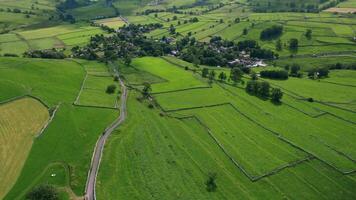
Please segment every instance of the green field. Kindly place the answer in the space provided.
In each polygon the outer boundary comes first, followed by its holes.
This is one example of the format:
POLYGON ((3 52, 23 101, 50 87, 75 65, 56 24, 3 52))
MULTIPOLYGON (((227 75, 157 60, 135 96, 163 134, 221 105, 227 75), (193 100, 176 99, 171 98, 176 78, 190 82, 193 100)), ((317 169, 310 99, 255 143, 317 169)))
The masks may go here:
POLYGON ((353 68, 356 63, 356 15, 345 12, 336 13, 333 9, 356 9, 355 0, 347 0, 335 5, 332 0, 114 0, 0 0, 0 200, 22 200, 34 187, 44 184, 53 185, 58 192, 59 200, 77 200, 86 198, 91 191, 85 194, 88 172, 93 172, 93 150, 105 144, 100 160, 95 186, 96 199, 155 200, 181 199, 185 200, 294 199, 356 199, 356 72, 353 68), (255 40, 263 50, 270 50, 279 55, 263 61, 268 66, 248 68, 252 66, 243 62, 241 81, 234 82, 231 67, 235 61, 255 61, 247 55, 260 48, 234 45, 247 40, 255 40), (256 72, 257 80, 268 82, 272 88, 279 88, 284 94, 280 102, 247 93, 245 89, 253 75, 249 71, 256 72), (295 64, 300 65, 300 78, 289 76, 286 80, 261 78, 263 70, 282 70, 291 68, 295 64), (328 76, 313 80, 307 76, 309 70, 331 67, 328 76), (276 25, 284 27, 281 33, 268 39, 261 37, 263 32, 276 25), (30 50, 47 50, 30 52, 41 58, 25 58, 23 53, 30 50), (216 76, 208 78, 202 77, 205 70, 214 71, 216 76), (293 50, 289 47, 291 39, 298 39, 298 47, 293 50), (108 88, 111 84, 117 88, 109 95, 108 88), (65 59, 57 59, 63 51, 65 59), (219 77, 223 71, 226 79, 219 77), (305 34, 311 30, 310 38, 305 34))
POLYGON ((114 110, 95 108, 87 108, 77 107, 72 105, 78 93, 85 74, 84 68, 80 65, 73 61, 59 60, 25 59, 23 58, 1 58, 0 68, 1 72, 0 79, 2 83, 6 83, 5 87, 0 87, 1 100, 5 100, 26 94, 30 94, 35 96, 45 102, 51 107, 59 104, 59 108, 53 120, 48 127, 40 137, 34 140, 32 148, 29 153, 25 163, 17 181, 4 199, 22 198, 31 188, 40 183, 49 182, 63 189, 63 191, 74 191, 75 195, 79 196, 83 195, 88 167, 91 158, 92 150, 98 137, 108 124, 110 124, 118 113, 114 110), (57 174, 53 178, 51 174, 57 174))
POLYGON ((21 172, 23 166, 32 146, 34 137, 38 134, 49 118, 49 114, 46 107, 36 100, 31 98, 25 98, 0 105, 0 109, 1 115, 0 120, 1 124, 0 129, 1 160, 0 175, 1 180, 0 187, 0 198, 3 198, 15 183, 21 172), (32 114, 36 112, 36 115, 32 114))

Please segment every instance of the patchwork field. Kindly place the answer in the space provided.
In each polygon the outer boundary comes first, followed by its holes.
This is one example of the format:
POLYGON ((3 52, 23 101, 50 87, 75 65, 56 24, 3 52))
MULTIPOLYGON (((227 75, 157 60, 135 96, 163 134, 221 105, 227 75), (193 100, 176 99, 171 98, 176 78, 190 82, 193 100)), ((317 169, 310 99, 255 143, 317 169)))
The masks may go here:
MULTIPOLYGON (((22 199, 37 186, 45 184, 53 185, 59 193, 59 200, 98 199, 147 199, 151 200, 170 199, 198 200, 273 199, 356 199, 356 89, 356 73, 354 69, 356 54, 356 15, 350 14, 355 8, 355 0, 347 0, 337 4, 332 0, 164 0, 64 1, 42 0, 0 0, 0 199, 9 200, 22 199), (267 54, 273 51, 276 56, 264 55, 270 59, 262 61, 269 66, 250 69, 241 67, 240 81, 233 82, 231 66, 236 59, 252 61, 245 53, 267 54), (284 93, 280 103, 274 102, 269 98, 246 93, 247 83, 253 78, 269 83, 271 88, 278 88, 284 93), (294 63, 300 66, 301 78, 289 76, 286 80, 262 78, 261 70, 290 69, 294 63), (49 50, 53 48, 63 50, 66 58, 57 60, 54 51, 37 52, 41 59, 21 57, 27 50, 49 50), (309 70, 330 67, 328 76, 316 80, 306 77, 309 70), (280 33, 264 39, 262 34, 277 25, 284 27, 280 33), (123 27, 123 31, 109 32, 104 25, 116 30, 123 27), (250 47, 251 40, 257 41, 259 47, 250 47), (237 43, 250 40, 246 48, 237 43), (207 69, 209 73, 206 78, 201 77, 207 69), (154 23, 163 26, 142 26, 154 23), (298 41, 293 49, 291 40, 298 41), (257 73, 255 77, 249 71, 257 73), (93 184, 96 191, 90 189, 93 184)), ((261 87, 257 84, 254 88, 260 93, 261 87)))
MULTIPOLYGON (((13 199, 22 198, 30 189, 39 184, 48 182, 55 185, 62 190, 61 196, 75 195, 79 196, 83 195, 87 172, 91 158, 92 152, 98 137, 106 127, 109 124, 113 121, 118 114, 117 110, 107 109, 78 107, 72 105, 80 89, 81 84, 85 76, 84 68, 76 62, 65 60, 51 60, 35 59, 13 58, 1 58, 0 71, 0 77, 1 83, 7 83, 7 85, 1 84, 0 92, 1 101, 26 94, 30 94, 35 96, 48 104, 53 111, 54 106, 59 105, 58 110, 52 121, 40 137, 35 139, 31 148, 34 133, 24 130, 28 137, 23 139, 28 148, 22 154, 23 161, 18 160, 17 162, 24 162, 19 167, 23 166, 22 171, 18 171, 18 178, 14 177, 14 185, 4 199, 13 199), (9 89, 14 87, 14 91, 9 89)), ((28 112, 33 113, 33 109, 39 108, 35 103, 28 112)), ((22 123, 25 127, 25 113, 21 112, 24 119, 22 123)), ((5 159, 10 159, 9 154, 7 154, 5 159)), ((104 68, 100 65, 98 65, 100 70, 104 68)), ((48 117, 48 112, 45 110, 48 117)))
MULTIPOLYGON (((279 84, 286 87, 281 87, 285 93, 282 104, 278 106, 248 94, 242 89, 222 83, 214 83, 211 88, 205 88, 177 91, 173 88, 169 91, 152 95, 163 110, 149 108, 135 99, 139 95, 134 92, 129 101, 129 121, 115 133, 106 148, 97 188, 99 199, 119 198, 132 199, 142 198, 169 199, 173 198, 198 199, 262 198, 266 199, 293 198, 331 198, 354 199, 356 194, 350 189, 356 185, 353 174, 356 168, 354 161, 356 153, 353 145, 356 119, 353 111, 349 108, 339 108, 330 103, 312 103, 302 100, 299 96, 313 94, 316 99, 335 101, 343 99, 356 100, 351 87, 340 85, 345 82, 352 84, 353 72, 339 70, 331 72, 330 77, 319 81, 292 78, 286 81, 270 81, 272 85, 279 84), (204 182, 212 173, 216 173, 218 189, 213 194, 205 190, 204 182), (341 84, 328 85, 329 81, 341 84), (294 81, 299 83, 288 88, 294 81), (345 89, 349 95, 343 97, 345 89)), ((164 75, 148 64, 143 73, 135 71, 135 82, 142 83, 148 73, 162 78, 164 75)), ((132 76, 132 71, 123 68, 119 70, 125 75, 132 76)), ((190 71, 185 72, 191 75, 191 81, 198 78, 190 71)), ((166 83, 173 87, 177 85, 167 79, 166 83)), ((183 61, 176 60, 180 67, 185 65, 183 61)), ((152 82, 154 88, 161 84, 152 82)))
POLYGON ((88 42, 91 36, 98 34, 104 34, 104 31, 97 27, 93 27, 86 25, 61 25, 53 27, 36 29, 34 30, 17 31, 17 32, 0 35, 0 53, 2 54, 11 53, 15 54, 20 55, 26 51, 32 49, 40 49, 63 48, 70 48, 77 45, 82 45, 88 42))
POLYGON ((0 105, 0 140, 1 152, 0 157, 1 161, 0 168, 0 199, 4 198, 5 194, 12 188, 21 172, 22 168, 29 153, 35 137, 38 134, 49 118, 49 114, 46 107, 37 100, 30 98, 25 98, 6 103, 0 105))

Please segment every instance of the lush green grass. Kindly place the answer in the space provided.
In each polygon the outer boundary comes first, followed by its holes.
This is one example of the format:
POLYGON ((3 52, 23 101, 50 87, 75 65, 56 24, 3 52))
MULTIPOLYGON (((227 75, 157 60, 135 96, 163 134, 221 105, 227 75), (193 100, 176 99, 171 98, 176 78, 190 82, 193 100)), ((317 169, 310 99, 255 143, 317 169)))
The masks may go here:
MULTIPOLYGON (((186 199, 244 199, 248 198, 265 199, 275 199, 292 198, 301 199, 336 198, 351 199, 355 196, 353 189, 356 183, 353 177, 341 175, 317 160, 312 160, 284 170, 268 178, 262 179, 256 182, 251 182, 226 156, 212 139, 204 128, 194 119, 180 120, 168 117, 160 116, 158 111, 150 109, 144 104, 137 101, 135 93, 131 93, 128 106, 129 116, 125 124, 116 131, 107 144, 99 173, 97 191, 98 199, 175 199, 179 198, 186 199), (207 192, 205 182, 208 178, 208 173, 217 173, 216 185, 218 189, 214 192, 207 192)), ((223 119, 217 118, 216 123, 225 123, 223 119)), ((239 126, 239 121, 233 126, 235 131, 239 126)), ((260 159, 258 154, 253 162, 260 159)), ((263 133, 256 134, 262 137, 263 133)), ((255 151, 257 146, 250 151, 255 151)))
POLYGON ((184 89, 195 87, 203 87, 208 85, 203 81, 192 77, 191 73, 175 66, 164 60, 160 58, 148 57, 133 59, 132 65, 136 68, 148 72, 152 74, 160 77, 166 80, 166 82, 156 84, 152 85, 152 92, 156 93, 158 92, 162 92, 171 90, 184 89))
POLYGON ((348 55, 344 56, 330 56, 322 57, 314 58, 316 57, 300 58, 289 58, 277 60, 275 62, 277 66, 282 67, 295 63, 300 65, 303 71, 307 71, 314 68, 320 68, 329 66, 327 65, 337 64, 335 63, 351 64, 356 62, 355 59, 354 55, 346 56, 348 55))
MULTIPOLYGON (((7 195, 5 199, 14 199, 21 198, 34 186, 45 182, 49 182, 54 184, 61 188, 66 187, 65 191, 74 191, 76 195, 81 196, 83 193, 92 152, 98 137, 109 123, 110 124, 118 114, 117 111, 109 109, 87 108, 77 107, 72 105, 78 94, 85 75, 84 67, 74 61, 62 60, 26 59, 24 58, 1 58, 0 71, 1 69, 0 78, 1 82, 0 93, 1 101, 14 97, 29 93, 39 98, 45 102, 50 106, 60 104, 59 109, 51 123, 42 135, 34 141, 34 143, 18 179, 14 186, 7 195), (55 173, 55 178, 49 175, 55 173)), ((101 99, 97 96, 92 94, 92 98, 101 99)))
POLYGON ((32 145, 34 136, 39 133, 41 129, 47 121, 49 114, 46 107, 35 99, 28 98, 18 100, 0 105, 0 143, 1 149, 0 160, 1 158, 0 177, 1 180, 0 185, 0 198, 3 198, 15 183, 20 173, 28 155, 32 145), (36 115, 32 114, 36 112, 36 115))
POLYGON ((344 8, 356 8, 356 1, 354 0, 347 0, 343 2, 342 2, 337 5, 337 7, 344 8))
POLYGON ((85 184, 93 149, 97 139, 106 126, 112 122, 117 113, 111 110, 106 109, 86 108, 75 107, 69 104, 62 104, 54 120, 40 138, 35 141, 21 174, 15 185, 5 199, 13 199, 21 197, 35 185, 51 180, 51 177, 44 171, 57 162, 63 163, 65 167, 70 169, 68 173, 60 174, 62 170, 57 170, 53 172, 57 174, 57 181, 53 181, 53 184, 63 186, 63 176, 70 177, 70 182, 68 186, 79 196, 83 194, 85 184))
POLYGON ((29 49, 40 49, 63 48, 70 48, 76 45, 82 45, 90 41, 90 37, 91 37, 97 34, 105 34, 104 31, 97 27, 92 27, 87 24, 83 23, 73 24, 62 24, 55 26, 43 28, 37 28, 19 31, 14 34, 12 33, 8 34, 0 35, 0 53, 14 53, 20 55, 29 49))

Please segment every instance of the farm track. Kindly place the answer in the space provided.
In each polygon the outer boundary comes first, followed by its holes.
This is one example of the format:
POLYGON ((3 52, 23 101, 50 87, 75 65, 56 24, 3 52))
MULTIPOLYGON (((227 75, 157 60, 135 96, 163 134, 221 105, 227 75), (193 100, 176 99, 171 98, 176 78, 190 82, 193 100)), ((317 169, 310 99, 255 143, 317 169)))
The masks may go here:
POLYGON ((92 159, 89 171, 85 190, 85 200, 95 200, 96 198, 96 194, 95 190, 96 180, 98 172, 100 165, 101 159, 106 141, 107 139, 111 134, 126 118, 126 107, 127 93, 127 89, 124 83, 121 78, 119 78, 120 84, 122 88, 121 103, 120 115, 112 124, 107 127, 99 138, 96 144, 92 158, 92 159))

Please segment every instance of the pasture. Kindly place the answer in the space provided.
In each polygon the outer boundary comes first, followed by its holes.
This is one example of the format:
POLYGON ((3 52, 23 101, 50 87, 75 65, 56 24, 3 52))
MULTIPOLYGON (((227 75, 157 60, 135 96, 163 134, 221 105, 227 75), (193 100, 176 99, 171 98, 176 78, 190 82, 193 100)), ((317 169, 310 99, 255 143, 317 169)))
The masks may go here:
POLYGON ((100 25, 104 25, 107 26, 111 28, 117 29, 123 26, 124 24, 125 26, 125 23, 121 18, 117 17, 113 18, 110 18, 98 20, 96 20, 93 22, 100 25))
POLYGON ((77 61, 86 69, 86 75, 83 81, 81 90, 79 93, 75 104, 83 106, 91 106, 111 108, 117 108, 119 95, 120 93, 120 89, 119 85, 117 81, 115 83, 113 76, 109 73, 108 69, 104 64, 96 62, 82 61, 77 61), (106 93, 106 90, 109 85, 115 85, 116 87, 114 93, 110 94, 106 93))
MULTIPOLYGON (((180 90, 199 87, 208 87, 207 83, 202 80, 193 77, 190 73, 183 69, 179 68, 172 64, 160 58, 149 57, 139 58, 133 60, 132 64, 136 69, 144 71, 152 74, 159 77, 164 80, 167 80, 164 82, 152 85, 152 93, 159 93, 168 91, 173 90, 180 90)), ((198 75, 195 76, 198 77, 198 75)))
MULTIPOLYGON (((281 171, 271 176, 252 182, 225 154, 209 134, 207 129, 195 118, 178 118, 159 115, 159 111, 150 109, 144 104, 137 101, 135 92, 129 99, 129 117, 127 122, 117 130, 108 143, 106 148, 98 178, 97 193, 99 199, 114 199, 118 198, 131 199, 144 199, 154 197, 158 199, 173 199, 177 198, 190 199, 213 199, 258 198, 269 199, 296 198, 334 198, 352 199, 355 195, 352 191, 356 183, 352 176, 341 175, 328 166, 316 159, 312 159, 281 171), (211 173, 216 173, 217 188, 215 192, 206 192, 205 183, 211 173)), ((235 136, 237 141, 252 135, 248 134, 238 134, 239 130, 255 130, 252 126, 244 129, 240 129, 240 122, 234 125, 232 130, 230 124, 238 115, 221 119, 222 114, 206 116, 204 123, 215 128, 209 130, 216 135, 216 130, 221 131, 220 136, 230 143, 236 140, 229 137, 235 136), (215 125, 220 122, 224 128, 215 125), (212 121, 207 119, 213 117, 212 121)), ((265 143, 266 147, 280 142, 269 133, 256 131, 258 139, 255 138, 249 142, 265 143)), ((288 145, 284 144, 278 148, 285 147, 287 151, 279 150, 273 154, 274 156, 291 155, 299 152, 288 145)), ((263 155, 255 155, 248 162, 257 162, 262 160, 267 151, 262 150, 263 155)), ((273 158, 270 162, 258 165, 249 165, 258 170, 268 166, 273 166, 273 158)), ((258 145, 241 155, 245 157, 256 150, 258 145)), ((209 112, 213 113, 225 107, 219 108, 204 108, 209 112)), ((239 148, 241 152, 247 146, 233 145, 234 148, 239 148)), ((247 160, 241 159, 246 161, 243 166, 246 167, 247 160)), ((268 150, 273 151, 273 147, 268 150)))
POLYGON ((1 152, 0 157, 1 161, 0 168, 0 198, 2 199, 12 187, 15 183, 21 172, 23 166, 30 151, 35 136, 38 134, 49 118, 49 114, 46 107, 37 100, 30 98, 23 98, 11 102, 0 105, 0 140, 1 152))
POLYGON ((92 27, 86 24, 79 24, 71 25, 67 24, 57 25, 57 26, 42 28, 26 30, 17 31, 12 33, 0 35, 0 54, 13 53, 19 55, 23 53, 28 50, 40 49, 63 48, 69 48, 73 47, 77 45, 82 45, 88 42, 91 36, 98 34, 104 34, 104 31, 97 27, 92 27))
MULTIPOLYGON (((353 78, 353 74, 341 70, 331 72, 330 77, 319 82, 306 79, 290 79, 286 81, 269 81, 273 87, 280 87, 286 93, 281 105, 275 105, 270 102, 248 94, 241 88, 218 82, 214 83, 212 87, 183 90, 172 81, 171 90, 160 93, 153 92, 153 96, 159 105, 156 109, 149 109, 146 103, 139 102, 134 98, 139 94, 129 97, 129 121, 122 127, 118 129, 106 148, 103 160, 103 167, 100 171, 97 188, 99 199, 118 198, 132 199, 139 198, 147 198, 149 194, 155 194, 157 198, 165 198, 204 199, 206 194, 213 199, 243 198, 244 193, 249 197, 273 199, 286 197, 291 198, 315 198, 325 195, 327 199, 334 195, 351 200, 355 194, 347 189, 355 186, 352 173, 356 168, 353 159, 356 153, 353 146, 356 118, 350 109, 336 107, 330 102, 347 101, 355 101, 355 95, 352 95, 353 87, 340 85, 353 78), (206 192, 204 182, 211 173, 216 173, 218 189, 214 194, 206 192), (300 97, 311 95, 320 102, 309 103, 300 97), (335 183, 343 185, 333 192, 324 190, 333 188, 335 183), (319 180, 323 176, 323 186, 311 183, 319 180), (133 151, 127 151, 128 146, 132 147, 133 151), (137 178, 137 173, 146 171, 137 178), (344 185, 342 179, 346 179, 348 183, 344 185), (161 170, 155 171, 157 164, 161 170), (144 145, 145 149, 135 148, 144 145), (345 89, 349 95, 344 97, 345 89), (194 137, 189 131, 194 130, 194 137), (266 195, 261 191, 269 191, 266 195), (310 189, 309 184, 316 188, 310 189), (339 84, 328 83, 334 81, 339 84), (225 166, 222 170, 219 166, 225 166)), ((145 73, 136 72, 136 79, 143 78, 147 72, 165 78, 169 85, 170 79, 164 74, 158 74, 155 68, 147 67, 135 70, 145 70, 145 73)), ((192 71, 185 71, 194 79, 199 80, 192 71)), ((181 66, 185 65, 184 61, 175 60, 181 66)), ((153 83, 153 88, 163 83, 153 83)), ((175 65, 179 69, 183 69, 175 65)))
MULTIPOLYGON (((60 105, 52 121, 40 137, 33 140, 33 135, 37 133, 25 131, 28 137, 22 139, 26 142, 27 150, 22 153, 22 170, 18 172, 18 178, 13 178, 13 186, 3 199, 12 199, 23 198, 26 193, 33 187, 42 183, 48 182, 64 189, 61 195, 66 197, 65 193, 72 194, 79 196, 83 195, 87 172, 91 158, 92 152, 98 137, 106 127, 109 124, 113 121, 118 114, 118 110, 108 109, 80 107, 72 105, 78 94, 85 76, 85 69, 80 63, 69 60, 53 60, 37 59, 15 58, 1 58, 0 67, 0 82, 6 84, 1 84, 0 91, 0 96, 2 101, 15 97, 30 94, 40 99, 52 108, 57 105, 60 105), (57 174, 53 178, 51 174, 57 174), (28 145, 33 143, 32 148, 28 145)), ((30 114, 34 113, 33 109, 40 109, 34 104, 29 111, 30 114)), ((100 70, 106 69, 99 65, 97 68, 100 70)), ((25 127, 25 118, 22 123, 25 127)), ((90 65, 95 69, 94 63, 90 65)), ((6 155, 6 159, 12 159, 8 156, 6 155)), ((29 116, 22 113, 23 117, 29 116)), ((21 167, 20 162, 18 166, 21 167)))

